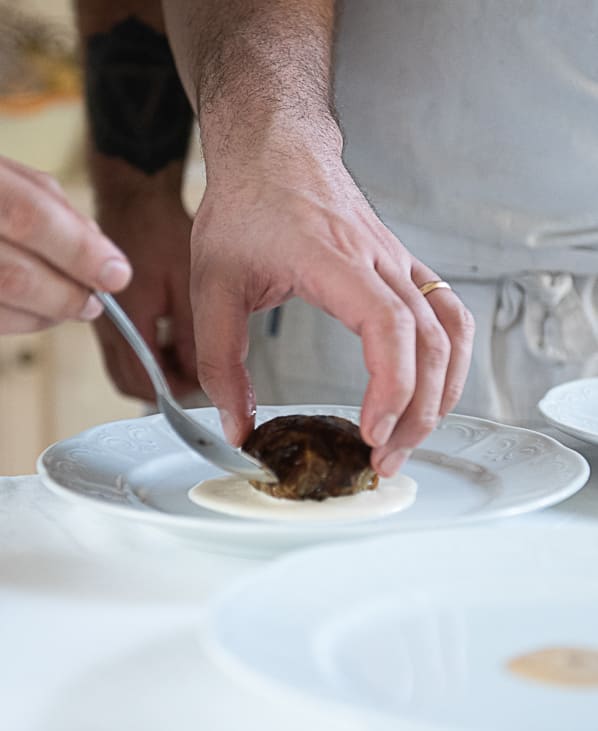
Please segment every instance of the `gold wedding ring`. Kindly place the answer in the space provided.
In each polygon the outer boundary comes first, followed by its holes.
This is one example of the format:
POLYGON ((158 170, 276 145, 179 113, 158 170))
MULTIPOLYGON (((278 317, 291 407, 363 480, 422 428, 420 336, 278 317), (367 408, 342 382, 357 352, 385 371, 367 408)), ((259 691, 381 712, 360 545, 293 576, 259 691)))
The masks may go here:
POLYGON ((446 289, 451 290, 450 284, 445 281, 440 280, 433 281, 427 282, 418 287, 419 291, 421 292, 424 297, 432 292, 437 289, 446 289))

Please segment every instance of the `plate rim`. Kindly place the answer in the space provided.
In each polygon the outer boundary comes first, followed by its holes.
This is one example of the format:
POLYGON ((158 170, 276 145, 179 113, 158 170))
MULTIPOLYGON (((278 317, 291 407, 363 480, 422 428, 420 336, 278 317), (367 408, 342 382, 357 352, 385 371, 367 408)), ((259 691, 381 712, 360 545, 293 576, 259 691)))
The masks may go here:
POLYGON ((573 387, 581 387, 585 384, 598 386, 598 377, 586 377, 588 378, 574 379, 555 385, 547 391, 537 403, 537 408, 545 419, 549 423, 564 433, 577 438, 589 444, 598 444, 598 432, 590 432, 574 425, 569 422, 558 419, 546 408, 550 406, 550 401, 560 392, 566 392, 573 387))
MULTIPOLYGON (((97 429, 109 427, 115 424, 139 423, 145 420, 159 420, 163 418, 159 413, 145 416, 112 421, 93 426, 66 439, 55 442, 42 451, 36 462, 37 472, 45 486, 55 494, 66 498, 72 503, 94 506, 96 510, 123 518, 134 516, 137 522, 163 527, 205 529, 209 532, 213 529, 233 535, 255 534, 256 528, 265 528, 269 535, 303 534, 307 532, 318 534, 333 526, 339 540, 343 540, 346 531, 356 538, 370 536, 372 524, 379 522, 375 520, 354 521, 347 523, 320 521, 316 523, 302 522, 297 523, 247 519, 232 522, 227 516, 220 517, 216 514, 209 517, 183 515, 164 512, 154 509, 141 510, 125 504, 107 502, 90 495, 76 493, 53 478, 45 464, 46 457, 61 444, 84 437, 97 429)), ((523 427, 504 424, 479 417, 450 413, 444 418, 443 422, 455 419, 477 425, 489 425, 493 430, 530 434, 547 442, 573 462, 577 462, 578 474, 564 487, 534 500, 532 505, 528 502, 502 509, 500 513, 488 515, 464 514, 428 527, 404 527, 402 532, 415 532, 448 528, 459 525, 476 523, 533 512, 559 503, 575 494, 587 483, 590 475, 590 466, 584 456, 551 436, 523 427)), ((288 404, 282 405, 264 405, 259 408, 312 409, 354 409, 359 411, 359 406, 332 404, 288 404)), ((217 410, 212 406, 187 410, 193 412, 209 410, 213 413, 217 410)))

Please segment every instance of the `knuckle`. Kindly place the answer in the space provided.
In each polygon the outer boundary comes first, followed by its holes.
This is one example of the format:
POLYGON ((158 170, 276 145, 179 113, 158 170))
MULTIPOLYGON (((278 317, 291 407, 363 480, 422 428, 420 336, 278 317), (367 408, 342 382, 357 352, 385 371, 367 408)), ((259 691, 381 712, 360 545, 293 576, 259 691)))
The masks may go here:
POLYGON ((455 324, 454 326, 458 336, 465 340, 473 339, 475 332, 475 321, 473 316, 469 309, 462 304, 457 310, 454 318, 455 324))
POLYGON ((446 385, 444 396, 444 401, 446 408, 450 409, 458 402, 461 397, 463 390, 463 383, 450 383, 446 385))
POLYGON ((386 326, 390 329, 401 330, 412 328, 415 326, 415 318, 411 311, 405 306, 398 303, 394 303, 385 308, 382 318, 386 326))
POLYGON ((0 262, 0 294, 3 300, 14 302, 20 302, 30 298, 31 294, 35 287, 35 278, 33 269, 25 259, 16 261, 6 262, 0 262))
POLYGON ((393 381, 390 387, 390 393, 385 399, 385 406, 390 412, 401 414, 405 412, 413 398, 416 390, 416 381, 415 376, 412 378, 408 378, 403 375, 399 376, 398 372, 392 374, 393 381))
POLYGON ((432 431, 436 427, 438 420, 439 416, 437 412, 425 411, 419 415, 416 422, 416 428, 425 433, 432 431))
POLYGON ((16 195, 2 195, 0 198, 0 216, 1 220, 0 227, 7 237, 17 243, 28 240, 31 236, 35 227, 36 211, 35 205, 22 196, 16 195))
POLYGON ((427 363, 434 367, 445 367, 449 360, 451 348, 449 338, 443 329, 434 325, 430 325, 420 330, 421 341, 425 350, 425 358, 427 363))
POLYGON ((401 392, 396 394, 394 398, 388 400, 389 409, 396 413, 403 414, 408 407, 415 394, 415 380, 408 388, 404 388, 401 392))
POLYGON ((426 360, 429 365, 433 367, 445 367, 448 363, 450 355, 450 347, 444 343, 437 343, 427 346, 426 356, 426 360))

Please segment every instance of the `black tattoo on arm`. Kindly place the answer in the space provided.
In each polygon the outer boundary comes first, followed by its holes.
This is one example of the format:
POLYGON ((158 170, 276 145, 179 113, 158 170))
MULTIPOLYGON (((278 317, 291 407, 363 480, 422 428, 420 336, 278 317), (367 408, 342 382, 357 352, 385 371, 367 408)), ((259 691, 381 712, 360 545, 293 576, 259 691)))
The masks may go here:
POLYGON ((170 48, 165 36, 132 16, 105 33, 99 33, 88 37, 85 56, 86 72, 86 95, 91 135, 97 150, 107 156, 120 158, 149 175, 159 171, 172 161, 184 159, 188 146, 192 116, 192 111, 178 76, 170 48))

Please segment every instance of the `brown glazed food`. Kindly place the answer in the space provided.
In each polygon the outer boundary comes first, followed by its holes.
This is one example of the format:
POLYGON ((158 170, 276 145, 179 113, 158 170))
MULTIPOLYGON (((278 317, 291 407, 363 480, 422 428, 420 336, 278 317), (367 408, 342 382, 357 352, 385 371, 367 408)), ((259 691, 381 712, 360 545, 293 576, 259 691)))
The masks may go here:
POLYGON ((275 418, 263 424, 254 431, 243 445, 243 449, 260 460, 275 473, 280 482, 274 484, 252 481, 254 487, 274 497, 298 500, 310 499, 320 501, 330 497, 350 495, 366 490, 375 489, 378 483, 378 476, 369 465, 371 448, 361 439, 358 426, 347 420, 339 417, 319 415, 310 416, 293 415, 275 418))

